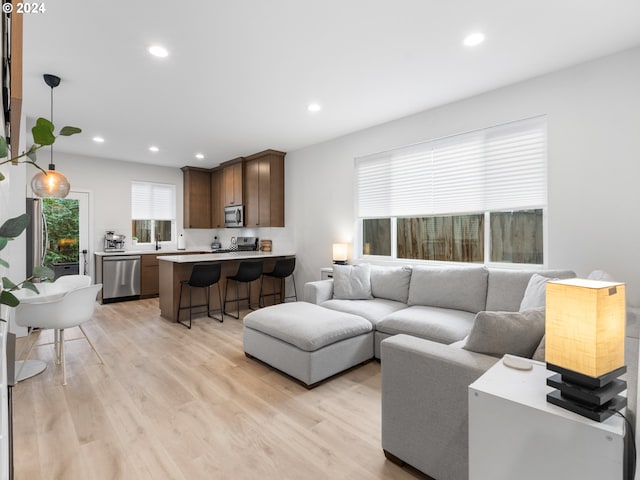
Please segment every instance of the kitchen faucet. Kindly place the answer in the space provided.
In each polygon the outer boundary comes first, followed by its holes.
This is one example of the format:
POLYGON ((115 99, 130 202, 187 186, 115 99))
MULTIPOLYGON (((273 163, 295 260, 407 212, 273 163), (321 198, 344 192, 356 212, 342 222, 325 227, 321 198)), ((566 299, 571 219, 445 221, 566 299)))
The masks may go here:
POLYGON ((156 251, 161 249, 161 247, 159 243, 161 241, 158 235, 156 238, 156 242, 155 249, 156 251))

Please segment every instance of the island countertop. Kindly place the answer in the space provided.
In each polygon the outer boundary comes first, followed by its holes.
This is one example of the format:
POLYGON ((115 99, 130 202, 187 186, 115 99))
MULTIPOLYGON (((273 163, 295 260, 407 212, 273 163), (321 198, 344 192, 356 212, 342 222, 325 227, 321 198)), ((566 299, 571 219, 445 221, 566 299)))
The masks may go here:
MULTIPOLYGON (((159 304, 162 317, 174 322, 178 320, 181 302, 179 297, 184 296, 182 306, 188 305, 191 290, 182 288, 181 282, 189 279, 194 266, 199 263, 219 263, 221 267, 221 276, 215 288, 227 294, 226 278, 236 274, 239 264, 243 261, 263 261, 263 271, 272 271, 278 259, 296 256, 289 250, 283 249, 275 252, 240 251, 221 253, 196 253, 180 255, 168 255, 158 256, 159 276, 159 304)), ((206 289, 196 288, 193 292, 193 304, 207 304, 206 289)), ((258 295, 262 281, 257 279, 254 288, 250 290, 251 302, 254 306, 259 303, 258 295)), ((211 309, 221 308, 217 301, 218 295, 213 294, 211 298, 211 309)), ((232 301, 236 298, 237 289, 233 288, 229 290, 230 296, 227 300, 232 301)), ((188 309, 181 312, 188 316, 188 309)), ((277 285, 269 285, 273 289, 277 289, 277 285)))
POLYGON ((158 260, 179 263, 187 263, 210 262, 229 260, 267 259, 295 256, 295 253, 287 251, 273 252, 245 251, 233 251, 235 252, 217 253, 189 254, 187 255, 173 255, 157 256, 158 260))

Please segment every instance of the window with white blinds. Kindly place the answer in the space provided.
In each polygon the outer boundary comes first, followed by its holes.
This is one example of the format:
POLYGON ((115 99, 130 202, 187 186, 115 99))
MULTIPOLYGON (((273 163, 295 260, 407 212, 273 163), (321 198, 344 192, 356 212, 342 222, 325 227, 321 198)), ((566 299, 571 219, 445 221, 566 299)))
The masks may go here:
POLYGON ((418 144, 356 159, 356 210, 359 222, 360 253, 366 256, 371 255, 404 259, 477 263, 544 264, 544 231, 547 196, 546 176, 547 154, 546 117, 541 116, 418 144))
POLYGON ((137 182, 133 181, 131 190, 132 220, 175 220, 176 189, 175 185, 143 182, 137 182))
POLYGON ((546 164, 547 150, 546 117, 541 116, 401 148, 356 159, 357 216, 361 218, 432 215, 539 207, 546 206, 546 164))

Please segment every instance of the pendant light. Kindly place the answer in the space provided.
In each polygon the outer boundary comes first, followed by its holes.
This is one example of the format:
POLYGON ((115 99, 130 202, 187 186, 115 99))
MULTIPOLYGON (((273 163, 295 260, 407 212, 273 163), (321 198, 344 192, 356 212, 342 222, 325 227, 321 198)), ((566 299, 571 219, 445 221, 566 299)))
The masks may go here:
MULTIPOLYGON (((55 166, 53 162, 53 143, 50 147, 50 162, 46 172, 39 172, 31 179, 31 188, 36 196, 50 198, 64 198, 68 195, 70 188, 70 184, 65 175, 55 170, 55 166)), ((44 81, 51 89, 51 122, 53 122, 53 89, 59 85, 60 81, 60 77, 49 74, 43 74, 44 81)))

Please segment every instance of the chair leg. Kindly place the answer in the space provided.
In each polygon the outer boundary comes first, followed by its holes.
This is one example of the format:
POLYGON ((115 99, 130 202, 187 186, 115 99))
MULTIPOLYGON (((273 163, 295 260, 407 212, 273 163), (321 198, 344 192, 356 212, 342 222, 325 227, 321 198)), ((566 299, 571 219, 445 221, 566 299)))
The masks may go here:
POLYGON ((105 363, 102 357, 98 351, 96 349, 83 328, 82 325, 78 325, 82 333, 93 351, 99 359, 101 364, 105 363))
POLYGON ((280 303, 284 303, 285 299, 285 295, 286 295, 285 291, 286 287, 285 283, 285 279, 284 277, 280 279, 280 303))
POLYGON ((293 290, 294 293, 293 298, 295 298, 296 303, 298 301, 297 296, 296 286, 295 281, 295 277, 293 273, 291 274, 293 290))
MULTIPOLYGON (((218 288, 218 297, 220 309, 220 318, 218 318, 211 314, 209 309, 207 313, 209 317, 218 321, 221 323, 224 321, 224 313, 222 297, 221 293, 221 289, 219 283, 216 283, 216 284, 218 288)), ((212 287, 209 287, 209 296, 210 294, 210 288, 212 287)), ((209 307, 210 309, 210 304, 208 300, 209 307)))
POLYGON ((64 348, 64 329, 60 329, 60 344, 62 365, 63 377, 63 382, 62 384, 66 386, 67 385, 66 374, 66 364, 64 348))
MULTIPOLYGON (((181 307, 182 298, 183 290, 183 284, 181 284, 180 287, 179 301, 177 318, 177 322, 185 326, 190 329, 191 329, 191 308, 189 308, 190 319, 189 324, 188 324, 180 319, 180 314, 182 310, 181 307)), ((189 292, 191 296, 191 288, 191 287, 189 287, 189 292)), ((191 305, 191 297, 190 298, 190 307, 191 305)))
MULTIPOLYGON (((223 307, 223 315, 225 314, 233 318, 239 319, 239 302, 240 301, 236 300, 237 306, 238 316, 235 315, 226 311, 226 307, 228 302, 229 302, 228 297, 228 292, 229 280, 227 280, 225 286, 225 291, 223 307)), ((238 282, 236 282, 236 297, 237 299, 239 295, 238 286, 238 282)))

